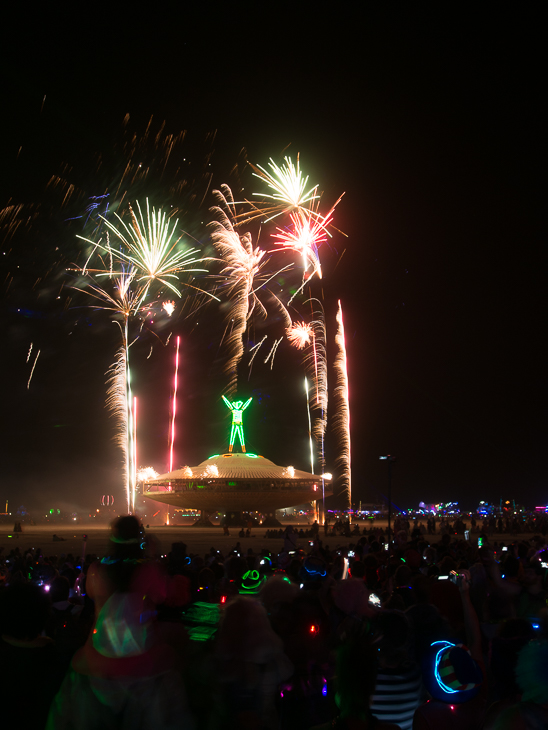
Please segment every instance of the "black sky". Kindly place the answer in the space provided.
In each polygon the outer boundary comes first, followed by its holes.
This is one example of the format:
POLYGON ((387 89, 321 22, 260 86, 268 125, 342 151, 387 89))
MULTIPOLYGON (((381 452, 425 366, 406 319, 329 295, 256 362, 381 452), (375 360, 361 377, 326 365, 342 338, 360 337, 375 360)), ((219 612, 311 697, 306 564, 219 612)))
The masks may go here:
MULTIPOLYGON (((214 9, 100 15, 97 10, 84 22, 51 13, 14 17, 2 51, 1 202, 39 202, 47 179, 65 160, 78 167, 95 150, 107 149, 127 112, 137 132, 152 116, 173 131, 185 128, 197 139, 217 129, 211 163, 218 186, 245 149, 249 160, 264 165, 288 146, 331 204, 344 191, 335 222, 348 237, 337 236, 322 252, 327 328, 333 338, 336 303, 340 297, 345 314, 350 382, 354 500, 371 501, 385 491, 386 473, 379 454, 395 453, 394 501, 402 506, 455 499, 472 508, 481 499, 515 498, 528 506, 547 503, 546 464, 545 287, 546 265, 544 200, 545 118, 542 112, 543 50, 540 13, 532 7, 489 13, 423 4, 397 5, 381 11, 305 3, 287 10, 266 6, 255 16, 241 3, 219 12, 214 9)), ((19 294, 2 288, 5 329, 2 348, 4 473, 0 479, 0 499, 31 502, 38 494, 86 506, 117 487, 118 457, 111 440, 113 426, 104 411, 105 373, 112 359, 113 341, 107 325, 69 334, 68 319, 47 299, 32 301, 32 316, 22 317, 12 308, 19 294), (42 349, 29 390, 26 357, 30 342, 42 349)), ((279 463, 306 468, 306 425, 294 355, 281 350, 271 376, 265 367, 249 387, 258 399, 248 417, 253 448, 279 463)), ((183 360, 188 390, 181 397, 181 412, 188 413, 188 439, 179 445, 181 463, 195 464, 218 450, 226 425, 219 399, 223 385, 215 368, 217 331, 191 333, 187 324, 180 329, 187 348, 183 360)), ((162 356, 147 362, 144 350, 136 386, 143 398, 147 427, 142 456, 161 467, 165 449, 167 414, 157 415, 169 397, 162 356)), ((332 435, 326 449, 332 462, 338 448, 332 435)), ((40 245, 49 248, 56 242, 46 235, 40 245)))

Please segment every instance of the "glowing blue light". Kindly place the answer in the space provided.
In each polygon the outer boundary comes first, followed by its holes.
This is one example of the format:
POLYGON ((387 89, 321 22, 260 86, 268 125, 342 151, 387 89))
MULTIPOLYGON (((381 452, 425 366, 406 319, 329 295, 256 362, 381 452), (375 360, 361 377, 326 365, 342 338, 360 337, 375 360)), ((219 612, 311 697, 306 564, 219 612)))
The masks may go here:
POLYGON ((442 690, 448 693, 453 694, 458 693, 458 690, 455 690, 444 683, 440 676, 439 671, 439 666, 441 662, 441 657, 445 650, 451 647, 456 646, 450 642, 444 641, 438 641, 433 643, 431 646, 435 646, 437 644, 442 645, 438 651, 435 658, 434 672, 435 678, 438 684, 442 690))

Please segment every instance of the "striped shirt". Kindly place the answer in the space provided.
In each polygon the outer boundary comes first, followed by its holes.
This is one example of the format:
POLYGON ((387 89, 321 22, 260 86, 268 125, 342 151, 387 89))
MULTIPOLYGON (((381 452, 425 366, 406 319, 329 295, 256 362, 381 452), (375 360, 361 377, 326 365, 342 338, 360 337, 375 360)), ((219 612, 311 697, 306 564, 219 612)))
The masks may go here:
POLYGON ((422 679, 420 670, 417 664, 410 662, 402 666, 395 668, 379 668, 375 690, 372 696, 370 708, 373 715, 381 721, 394 723, 404 730, 412 730, 413 717, 422 700, 422 679))

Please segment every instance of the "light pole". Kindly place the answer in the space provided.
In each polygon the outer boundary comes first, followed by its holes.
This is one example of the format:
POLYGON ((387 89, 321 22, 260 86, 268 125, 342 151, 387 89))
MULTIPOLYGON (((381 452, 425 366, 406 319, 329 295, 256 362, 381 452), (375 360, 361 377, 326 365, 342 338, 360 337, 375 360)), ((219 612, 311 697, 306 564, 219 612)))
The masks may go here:
POLYGON ((390 549, 391 533, 391 477, 392 463, 396 461, 396 457, 391 455, 387 455, 385 456, 380 456, 379 459, 388 461, 388 545, 390 549))

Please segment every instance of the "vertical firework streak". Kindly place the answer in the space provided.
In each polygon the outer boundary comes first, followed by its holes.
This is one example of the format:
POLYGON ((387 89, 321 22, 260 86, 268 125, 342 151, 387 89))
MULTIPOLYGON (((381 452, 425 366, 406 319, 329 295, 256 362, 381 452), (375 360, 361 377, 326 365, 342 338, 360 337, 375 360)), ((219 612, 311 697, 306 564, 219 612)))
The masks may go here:
POLYGON ((175 429, 176 407, 177 402, 178 380, 179 356, 180 338, 178 335, 176 343, 175 371, 174 378, 174 387, 172 407, 172 417, 170 431, 170 440, 169 463, 169 472, 173 471, 173 454, 175 434, 175 429))
POLYGON ((313 315, 317 318, 313 321, 314 333, 314 346, 313 355, 316 385, 316 402, 313 410, 318 412, 313 428, 313 432, 317 445, 322 478, 322 504, 324 519, 325 521, 325 483, 323 475, 325 474, 325 434, 327 422, 328 396, 327 361, 325 320, 321 303, 316 300, 320 309, 313 315))
POLYGON ((341 304, 339 299, 337 315, 337 331, 335 339, 337 347, 337 351, 335 363, 336 379, 334 394, 336 401, 336 409, 334 421, 337 430, 340 435, 340 452, 336 462, 341 468, 341 478, 342 490, 345 494, 348 508, 351 511, 351 455, 350 432, 350 420, 347 363, 343 317, 341 304))
POLYGON ((227 391, 231 396, 237 392, 237 371, 244 352, 243 338, 247 327, 248 318, 251 313, 254 302, 250 305, 254 277, 258 273, 261 260, 265 252, 253 247, 250 234, 239 235, 226 212, 233 201, 231 193, 227 186, 223 186, 223 192, 215 192, 220 205, 211 209, 218 219, 209 224, 212 230, 211 239, 226 265, 222 272, 230 281, 231 316, 232 322, 228 342, 231 353, 226 369, 229 379, 227 391))
MULTIPOLYGON (((132 292, 131 287, 135 274, 134 269, 122 272, 115 282, 115 294, 111 294, 94 284, 90 284, 85 292, 93 299, 101 303, 101 308, 115 312, 124 321, 113 320, 120 328, 122 343, 116 355, 114 365, 109 369, 107 407, 118 423, 119 429, 114 441, 122 448, 123 459, 123 480, 126 490, 128 514, 131 510, 132 498, 136 483, 134 443, 135 439, 131 390, 131 375, 129 367, 129 321, 142 291, 141 287, 132 292)), ((78 287, 73 287, 79 291, 85 291, 78 287)))
POLYGON ((127 351, 125 340, 116 354, 115 360, 109 371, 107 401, 107 406, 118 425, 115 440, 122 451, 123 457, 123 471, 122 475, 127 498, 128 514, 130 510, 130 478, 128 433, 129 429, 128 416, 129 411, 128 404, 127 375, 127 351))
MULTIPOLYGON (((173 457, 175 433, 176 406, 177 402, 178 380, 179 356, 180 338, 178 335, 176 343, 175 371, 174 376, 174 383, 172 407, 172 417, 170 429, 169 467, 169 472, 173 471, 173 457)), ((170 524, 169 516, 170 514, 170 505, 167 504, 166 524, 170 524)))
MULTIPOLYGON (((310 408, 314 414, 312 434, 316 443, 321 473, 325 473, 325 459, 324 444, 327 419, 328 394, 326 346, 326 336, 324 312, 320 301, 312 297, 309 301, 313 309, 314 320, 308 324, 303 322, 294 324, 286 332, 289 342, 299 349, 304 349, 306 345, 312 344, 311 350, 305 359, 305 367, 311 378, 317 395, 310 402, 307 387, 307 406, 310 419, 310 408)), ((322 477, 322 491, 325 486, 322 477)))
POLYGON ((137 398, 133 396, 133 451, 132 466, 131 483, 132 505, 132 513, 135 514, 135 503, 137 483, 137 398))
MULTIPOLYGON (((37 354, 34 361, 28 381, 27 386, 27 391, 30 387, 30 383, 33 376, 34 370, 36 366, 37 361, 40 354, 40 350, 38 350, 37 354)), ((29 352, 29 358, 30 356, 30 350, 29 352)), ((27 357, 27 361, 28 363, 28 359, 27 357)))
POLYGON ((314 314, 315 319, 311 324, 314 334, 313 340, 314 346, 311 361, 314 367, 314 377, 316 389, 316 399, 312 403, 312 410, 317 413, 313 427, 313 433, 318 447, 319 459, 322 473, 325 472, 324 442, 327 420, 328 398, 326 334, 324 314, 322 305, 318 300, 314 300, 317 308, 314 314))
POLYGON ((311 468, 311 473, 314 474, 314 456, 312 434, 312 429, 310 409, 309 393, 308 380, 305 375, 304 381, 307 403, 307 409, 309 429, 310 460, 311 468))
POLYGON ((132 505, 134 505, 135 475, 134 469, 135 449, 135 442, 134 440, 135 430, 133 408, 133 400, 131 384, 131 375, 129 357, 129 353, 128 332, 126 327, 125 338, 126 387, 127 429, 126 428, 127 438, 127 482, 128 504, 128 513, 132 513, 132 505))

